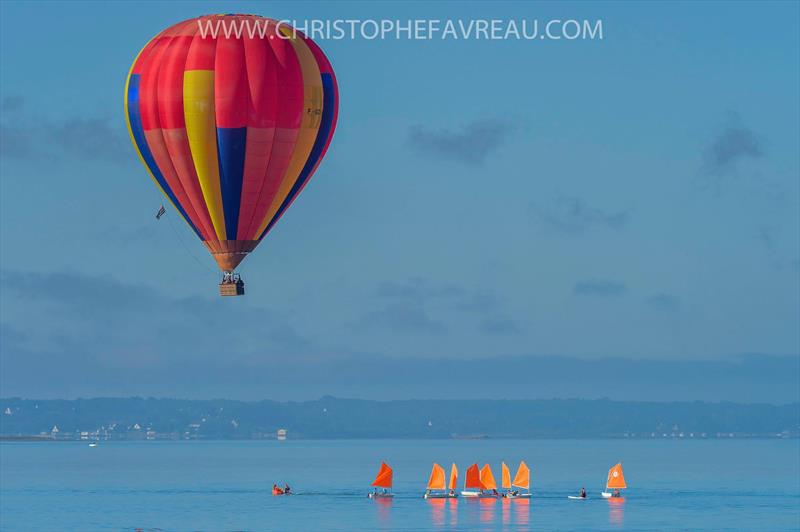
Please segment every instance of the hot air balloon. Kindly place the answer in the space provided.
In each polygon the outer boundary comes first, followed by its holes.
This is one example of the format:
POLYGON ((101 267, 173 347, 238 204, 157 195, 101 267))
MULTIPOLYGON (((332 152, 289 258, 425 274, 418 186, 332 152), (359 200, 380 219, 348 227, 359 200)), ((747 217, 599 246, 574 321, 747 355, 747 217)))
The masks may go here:
POLYGON ((183 21, 162 31, 147 43, 133 62, 125 86, 125 113, 132 142, 151 177, 215 259, 223 274, 220 295, 243 295, 245 286, 234 270, 271 230, 306 185, 327 151, 334 132, 338 113, 338 89, 332 66, 317 44, 285 23, 253 15, 211 15, 183 21))

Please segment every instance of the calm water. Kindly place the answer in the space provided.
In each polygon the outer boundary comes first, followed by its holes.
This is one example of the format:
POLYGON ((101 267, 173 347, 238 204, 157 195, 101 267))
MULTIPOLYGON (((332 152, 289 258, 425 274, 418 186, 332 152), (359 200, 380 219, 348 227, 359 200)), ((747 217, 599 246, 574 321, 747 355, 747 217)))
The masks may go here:
POLYGON ((409 441, 369 441, 203 442, 106 442, 93 449, 82 443, 0 443, 0 524, 4 530, 316 530, 552 529, 612 530, 717 529, 797 530, 800 526, 800 440, 667 441, 561 440, 409 441), (500 461, 505 460, 514 472, 519 458, 531 465, 534 496, 531 500, 474 500, 426 501, 420 498, 433 460, 447 467, 455 460, 462 473, 471 462, 490 462, 499 480, 500 461), (382 458, 395 468, 396 499, 390 502, 370 501, 364 496, 382 458), (624 502, 611 503, 598 497, 608 468, 621 459, 630 489, 624 502), (288 482, 298 494, 290 497, 271 497, 272 482, 288 482), (591 499, 581 502, 566 499, 585 484, 591 499))

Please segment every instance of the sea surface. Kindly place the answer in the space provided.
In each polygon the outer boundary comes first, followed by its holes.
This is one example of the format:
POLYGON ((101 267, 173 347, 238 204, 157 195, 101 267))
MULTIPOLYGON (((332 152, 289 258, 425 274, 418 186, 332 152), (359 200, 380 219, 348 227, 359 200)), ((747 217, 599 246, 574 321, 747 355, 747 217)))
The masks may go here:
POLYGON ((0 442, 0 527, 3 531, 186 530, 228 531, 251 530, 527 530, 798 530, 800 526, 800 440, 414 440, 103 442, 93 449, 84 442, 0 442), (513 474, 520 459, 524 459, 532 469, 533 498, 529 500, 423 500, 421 496, 433 461, 447 468, 455 461, 462 473, 472 462, 490 463, 499 481, 501 460, 507 462, 513 474), (372 501, 365 496, 382 459, 394 468, 396 499, 389 501, 372 501), (609 467, 622 460, 629 488, 623 501, 608 501, 599 497, 609 467), (297 494, 287 497, 272 497, 272 483, 288 483, 297 494), (586 501, 567 500, 583 486, 590 495, 586 501))

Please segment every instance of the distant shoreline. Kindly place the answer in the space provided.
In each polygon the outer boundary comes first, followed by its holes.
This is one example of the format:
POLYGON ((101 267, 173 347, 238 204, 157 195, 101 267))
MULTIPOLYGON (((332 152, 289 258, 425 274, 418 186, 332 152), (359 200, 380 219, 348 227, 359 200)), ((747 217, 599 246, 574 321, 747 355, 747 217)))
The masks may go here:
MULTIPOLYGON (((730 441, 753 440, 795 440, 800 439, 800 434, 779 435, 761 434, 746 435, 693 437, 661 436, 652 437, 646 436, 542 436, 532 437, 506 436, 473 438, 453 437, 434 438, 389 436, 385 437, 322 437, 294 438, 285 441, 365 441, 371 440, 402 441, 481 441, 490 440, 494 441, 513 440, 535 441, 562 440, 593 441, 597 440, 650 441, 730 441)), ((116 439, 96 440, 69 439, 65 438, 55 439, 47 436, 27 435, 0 435, 0 442, 61 443, 129 443, 176 442, 180 443, 225 442, 283 442, 274 438, 195 438, 191 439, 169 438, 141 439, 128 439, 120 438, 116 439)))
POLYGON ((153 398, 108 398, 65 400, 0 399, 0 438, 4 441, 235 440, 410 439, 463 440, 500 439, 633 439, 642 440, 687 439, 783 439, 800 437, 800 403, 784 405, 693 402, 673 402, 669 403, 599 400, 412 400, 378 401, 324 397, 318 400, 301 402, 157 399, 153 398))

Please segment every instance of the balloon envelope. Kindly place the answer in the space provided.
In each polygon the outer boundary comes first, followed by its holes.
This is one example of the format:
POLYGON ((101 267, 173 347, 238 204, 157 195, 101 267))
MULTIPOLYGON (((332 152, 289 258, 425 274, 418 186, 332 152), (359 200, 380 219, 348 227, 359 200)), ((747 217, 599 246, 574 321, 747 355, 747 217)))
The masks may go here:
POLYGON ((251 15, 211 15, 183 21, 159 33, 145 46, 134 61, 126 82, 125 111, 133 144, 155 182, 210 251, 223 271, 232 271, 267 234, 305 186, 327 150, 335 128, 338 112, 338 90, 335 75, 327 58, 314 42, 282 22, 251 15))

